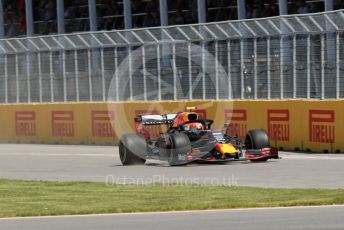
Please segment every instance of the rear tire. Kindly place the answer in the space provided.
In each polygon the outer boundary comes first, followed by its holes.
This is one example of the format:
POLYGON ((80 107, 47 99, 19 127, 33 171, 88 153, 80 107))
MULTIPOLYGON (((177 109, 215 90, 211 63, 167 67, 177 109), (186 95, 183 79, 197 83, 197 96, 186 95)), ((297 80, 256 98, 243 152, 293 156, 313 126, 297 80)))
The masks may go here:
POLYGON ((126 166, 129 165, 141 165, 145 164, 146 160, 138 156, 138 155, 142 156, 142 157, 146 155, 147 151, 147 145, 146 140, 142 137, 136 134, 125 134, 122 138, 119 145, 119 153, 120 159, 122 164, 126 166))
POLYGON ((170 142, 171 146, 169 150, 167 151, 168 157, 168 162, 170 166, 174 166, 181 165, 187 163, 187 153, 191 151, 191 144, 189 138, 185 134, 181 133, 176 133, 170 136, 170 142))
POLYGON ((246 136, 246 148, 249 149, 256 149, 269 148, 270 146, 269 138, 267 132, 263 129, 252 129, 251 131, 250 129, 246 136))

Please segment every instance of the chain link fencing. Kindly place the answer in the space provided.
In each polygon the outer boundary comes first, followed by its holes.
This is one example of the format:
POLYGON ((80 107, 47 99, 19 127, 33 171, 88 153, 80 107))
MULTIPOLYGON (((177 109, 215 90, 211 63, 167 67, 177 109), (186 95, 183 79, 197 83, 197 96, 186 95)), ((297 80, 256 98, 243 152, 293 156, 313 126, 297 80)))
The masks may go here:
POLYGON ((269 18, 156 28, 80 33, 0 40, 0 103, 24 103, 102 101, 112 100, 117 101, 153 100, 216 99, 278 99, 301 98, 311 99, 344 98, 344 70, 343 66, 344 54, 344 10, 306 15, 294 15, 269 18), (124 62, 126 69, 125 76, 117 71, 124 62), (108 98, 109 90, 114 90, 114 98, 108 98), (200 51, 193 50, 193 46, 201 47, 200 51), (223 67, 225 74, 219 71, 219 66, 223 67), (109 87, 114 80, 114 88, 109 87), (209 54, 215 58, 209 60, 209 54))

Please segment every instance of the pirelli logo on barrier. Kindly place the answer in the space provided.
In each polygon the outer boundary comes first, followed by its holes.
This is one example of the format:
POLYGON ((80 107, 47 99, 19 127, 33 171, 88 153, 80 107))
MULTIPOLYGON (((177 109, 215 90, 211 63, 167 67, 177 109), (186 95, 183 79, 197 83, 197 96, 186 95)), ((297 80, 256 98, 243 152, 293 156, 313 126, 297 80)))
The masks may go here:
POLYGON ((75 134, 74 129, 75 131, 74 118, 74 113, 71 111, 53 111, 52 114, 52 134, 53 136, 66 137, 74 137, 75 134))
POLYGON ((282 110, 268 110, 268 131, 269 137, 271 140, 278 141, 289 141, 290 139, 290 123, 289 125, 290 119, 290 114, 289 110, 284 110, 280 109, 282 110))
POLYGON ((23 112, 17 111, 19 112, 15 112, 15 119, 16 135, 19 136, 36 136, 36 116, 35 112, 31 111, 21 111, 23 112))
POLYGON ((335 143, 335 128, 334 124, 335 120, 335 111, 333 110, 309 110, 309 140, 310 142, 319 143, 335 143))
POLYGON ((225 121, 226 123, 230 122, 229 136, 230 135, 237 135, 242 138, 244 138, 247 132, 247 120, 248 118, 247 114, 247 110, 241 109, 235 109, 231 110, 225 110, 225 121))
MULTIPOLYGON (((138 130, 138 128, 142 128, 142 131, 147 133, 152 137, 159 137, 162 130, 160 125, 145 125, 147 126, 140 127, 136 127, 138 130)), ((135 113, 135 117, 139 115, 150 115, 148 114, 154 115, 158 115, 161 113, 157 110, 136 110, 135 113)))
POLYGON ((91 115, 92 123, 92 136, 94 137, 98 137, 111 138, 115 136, 114 131, 112 125, 114 121, 114 112, 104 111, 92 111, 91 115))

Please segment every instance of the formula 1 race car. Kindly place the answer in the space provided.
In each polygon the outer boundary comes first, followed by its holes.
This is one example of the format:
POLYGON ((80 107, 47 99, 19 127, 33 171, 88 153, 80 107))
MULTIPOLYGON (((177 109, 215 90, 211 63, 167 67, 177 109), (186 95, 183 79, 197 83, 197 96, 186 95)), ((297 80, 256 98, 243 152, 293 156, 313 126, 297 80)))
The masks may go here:
POLYGON ((194 111, 195 108, 187 108, 187 112, 182 112, 175 114, 153 115, 140 115, 135 118, 135 122, 136 134, 126 134, 122 136, 119 145, 119 151, 120 159, 123 165, 127 165, 144 164, 147 159, 153 159, 166 161, 172 166, 183 165, 196 162, 218 163, 231 161, 248 160, 255 162, 279 158, 277 148, 271 148, 267 133, 262 129, 253 129, 247 132, 246 138, 239 138, 237 135, 229 134, 234 132, 230 124, 225 124, 223 129, 218 131, 210 129, 214 121, 205 118, 200 114, 194 111), (150 126, 167 126, 166 131, 162 132, 156 137, 152 137, 146 128, 150 126))

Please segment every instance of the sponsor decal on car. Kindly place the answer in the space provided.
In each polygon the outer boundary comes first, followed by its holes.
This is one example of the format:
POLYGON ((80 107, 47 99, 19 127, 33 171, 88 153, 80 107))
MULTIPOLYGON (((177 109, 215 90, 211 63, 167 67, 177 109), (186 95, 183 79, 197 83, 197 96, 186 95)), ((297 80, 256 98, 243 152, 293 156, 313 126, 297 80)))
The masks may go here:
MULTIPOLYGON (((158 137, 162 131, 161 128, 161 126, 154 125, 150 126, 147 126, 140 124, 140 127, 138 127, 137 125, 136 130, 140 130, 141 133, 145 133, 149 134, 150 137, 158 137)), ((135 112, 135 116, 141 115, 145 115, 149 114, 154 115, 158 115, 161 113, 157 110, 136 110, 135 112)))

